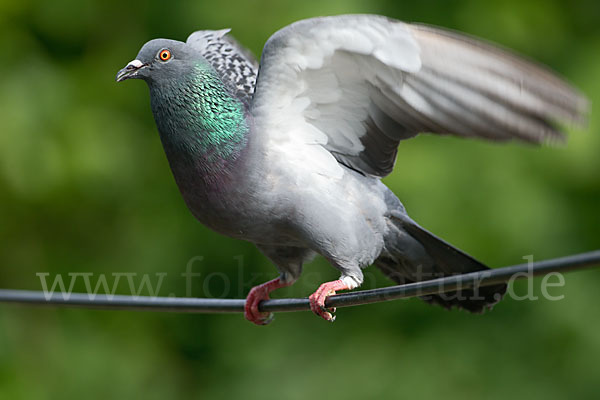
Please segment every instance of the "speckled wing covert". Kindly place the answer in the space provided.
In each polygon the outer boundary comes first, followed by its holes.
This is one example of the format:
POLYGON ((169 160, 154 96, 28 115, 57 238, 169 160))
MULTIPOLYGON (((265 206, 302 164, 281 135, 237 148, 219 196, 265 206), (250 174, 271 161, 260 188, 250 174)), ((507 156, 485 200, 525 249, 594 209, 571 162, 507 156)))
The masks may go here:
POLYGON ((264 48, 252 107, 258 130, 269 136, 275 146, 289 146, 289 153, 303 152, 304 163, 308 155, 319 173, 340 177, 340 163, 368 175, 385 176, 393 170, 399 141, 423 132, 485 138, 498 141, 516 139, 534 143, 564 138, 557 125, 564 123, 582 124, 588 104, 584 97, 549 71, 513 55, 506 51, 467 36, 427 26, 407 24, 384 17, 369 15, 350 15, 303 20, 281 29, 270 38, 264 48), (312 150, 301 150, 308 145, 312 150))
POLYGON ((228 35, 230 28, 216 31, 211 30, 197 31, 191 34, 185 42, 202 53, 201 54, 213 67, 220 75, 223 82, 231 87, 234 91, 237 97, 249 104, 254 92, 258 67, 258 63, 250 51, 241 45, 234 39, 228 35))

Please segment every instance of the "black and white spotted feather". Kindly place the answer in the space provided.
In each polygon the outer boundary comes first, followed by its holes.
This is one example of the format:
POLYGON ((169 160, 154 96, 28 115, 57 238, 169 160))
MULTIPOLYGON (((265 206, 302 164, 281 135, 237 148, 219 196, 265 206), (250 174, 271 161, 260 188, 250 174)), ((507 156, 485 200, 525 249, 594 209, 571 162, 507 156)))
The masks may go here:
POLYGON ((258 63, 250 51, 245 48, 234 39, 228 35, 229 29, 215 31, 209 30, 195 32, 188 37, 187 43, 200 51, 202 55, 220 75, 223 82, 231 87, 237 97, 244 101, 246 104, 250 104, 254 91, 258 68, 258 63))

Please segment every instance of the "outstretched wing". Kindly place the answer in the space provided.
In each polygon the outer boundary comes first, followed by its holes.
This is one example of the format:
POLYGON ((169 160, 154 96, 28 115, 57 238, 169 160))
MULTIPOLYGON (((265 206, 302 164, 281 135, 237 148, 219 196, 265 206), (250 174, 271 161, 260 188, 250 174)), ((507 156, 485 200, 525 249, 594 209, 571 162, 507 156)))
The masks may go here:
POLYGON ((212 30, 196 31, 189 36, 186 43, 200 52, 203 57, 207 60, 220 75, 224 83, 230 86, 239 98, 245 100, 248 104, 254 92, 258 67, 258 63, 250 51, 241 45, 234 39, 228 35, 230 29, 216 30, 212 30))
MULTIPOLYGON (((329 158, 365 174, 385 177, 393 169, 398 143, 421 132, 427 132, 501 140, 519 139, 536 143, 549 139, 562 139, 557 123, 582 123, 588 102, 580 94, 549 71, 483 42, 455 33, 427 26, 413 25, 374 15, 347 15, 303 20, 286 27, 274 34, 264 47, 252 109, 259 130, 264 130, 275 146, 284 143, 319 145, 329 153, 329 158)), ((318 158, 333 174, 335 169, 321 152, 318 158)))

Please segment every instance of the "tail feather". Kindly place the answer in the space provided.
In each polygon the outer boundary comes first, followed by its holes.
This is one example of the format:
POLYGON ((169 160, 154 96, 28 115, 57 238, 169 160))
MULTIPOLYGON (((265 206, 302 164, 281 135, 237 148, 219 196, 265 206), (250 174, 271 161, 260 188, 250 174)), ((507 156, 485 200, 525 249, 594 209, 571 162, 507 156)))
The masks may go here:
MULTIPOLYGON (((390 218, 390 232, 386 238, 385 249, 375 263, 388 277, 399 284, 428 280, 447 276, 484 270, 489 268, 469 255, 447 243, 421 227, 417 224, 404 213, 396 212, 390 218)), ((425 296, 420 297, 430 304, 437 304, 448 309, 455 307, 478 313, 491 308, 501 300, 507 289, 507 284, 495 285, 425 296)))

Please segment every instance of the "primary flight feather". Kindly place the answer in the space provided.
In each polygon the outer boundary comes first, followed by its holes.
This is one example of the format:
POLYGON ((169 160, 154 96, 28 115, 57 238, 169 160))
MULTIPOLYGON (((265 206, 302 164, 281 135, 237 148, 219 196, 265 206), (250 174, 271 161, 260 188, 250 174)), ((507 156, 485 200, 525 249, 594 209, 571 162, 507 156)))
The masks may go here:
MULTIPOLYGON (((335 318, 324 306, 326 298, 338 290, 357 288, 363 281, 362 268, 373 263, 398 284, 485 269, 484 265, 420 227, 407 214, 399 199, 379 180, 393 170, 399 142, 424 132, 483 138, 500 141, 516 139, 534 143, 564 139, 558 124, 583 122, 587 107, 587 99, 551 72, 479 40, 437 28, 405 23, 376 15, 347 15, 303 20, 281 29, 266 42, 259 66, 251 54, 228 35, 229 30, 195 32, 184 42, 157 38, 145 44, 134 61, 118 72, 117 81, 133 78, 144 79, 149 86, 152 110, 172 172, 188 207, 196 218, 219 233, 252 242, 278 267, 280 277, 252 289, 246 299, 245 318, 257 324, 267 324, 272 316, 259 311, 259 304, 272 290, 292 284, 300 275, 303 263, 319 253, 342 273, 339 280, 322 284, 310 297, 312 311, 329 321, 335 318)), ((507 288, 502 284, 424 297, 427 302, 479 312, 499 301, 507 288)))

